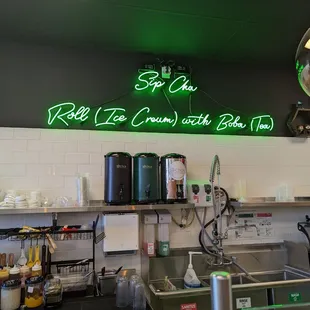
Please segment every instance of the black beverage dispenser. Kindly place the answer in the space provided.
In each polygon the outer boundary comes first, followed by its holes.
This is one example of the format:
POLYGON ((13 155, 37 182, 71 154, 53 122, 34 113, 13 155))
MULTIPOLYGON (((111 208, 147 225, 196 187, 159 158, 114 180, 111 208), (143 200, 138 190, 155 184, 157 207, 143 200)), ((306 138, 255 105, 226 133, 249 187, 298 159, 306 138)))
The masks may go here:
POLYGON ((157 202, 160 198, 159 179, 159 158, 157 154, 153 153, 139 153, 134 156, 133 160, 134 192, 134 198, 135 202, 140 203, 153 203, 157 202))
POLYGON ((123 204, 128 204, 131 202, 132 186, 132 158, 129 153, 121 152, 111 152, 105 155, 105 187, 104 192, 105 202, 112 205, 123 204))

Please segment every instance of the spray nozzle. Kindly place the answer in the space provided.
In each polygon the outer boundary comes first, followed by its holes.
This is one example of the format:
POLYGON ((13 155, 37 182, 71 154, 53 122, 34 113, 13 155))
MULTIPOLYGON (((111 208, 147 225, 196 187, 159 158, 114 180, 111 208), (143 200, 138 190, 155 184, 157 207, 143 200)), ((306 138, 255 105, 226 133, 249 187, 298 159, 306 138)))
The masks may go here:
POLYGON ((192 261, 192 256, 195 255, 201 255, 204 253, 200 252, 196 252, 190 251, 188 252, 189 256, 189 263, 188 268, 193 268, 192 261))

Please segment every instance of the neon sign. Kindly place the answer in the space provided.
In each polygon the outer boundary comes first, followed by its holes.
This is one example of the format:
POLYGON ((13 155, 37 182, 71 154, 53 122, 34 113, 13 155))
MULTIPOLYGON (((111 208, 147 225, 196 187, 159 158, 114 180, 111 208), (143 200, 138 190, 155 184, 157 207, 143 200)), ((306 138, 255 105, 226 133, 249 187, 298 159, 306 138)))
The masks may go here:
POLYGON ((152 112, 151 108, 146 106, 138 110, 133 116, 129 114, 125 108, 119 107, 113 107, 104 109, 99 106, 93 113, 90 107, 84 106, 77 107, 73 102, 66 102, 55 105, 48 109, 48 118, 47 122, 49 126, 60 124, 69 127, 82 122, 87 123, 96 128, 111 129, 115 126, 122 124, 126 124, 130 128, 136 129, 151 128, 155 126, 162 128, 166 128, 185 127, 189 128, 206 129, 206 133, 213 133, 220 132, 224 134, 232 132, 244 131, 256 133, 264 133, 271 132, 274 127, 274 119, 269 115, 256 115, 249 120, 241 117, 240 115, 235 115, 228 113, 217 116, 210 113, 201 113, 198 115, 191 115, 183 116, 179 115, 177 111, 173 111, 170 115, 158 115, 152 112))
MULTIPOLYGON (((159 89, 163 87, 166 83, 166 82, 162 80, 159 76, 159 73, 155 71, 148 71, 141 73, 138 77, 138 81, 136 85, 135 83, 135 88, 137 91, 141 91, 149 89, 153 92, 157 89, 159 89)), ((168 91, 171 93, 175 93, 183 91, 191 92, 195 92, 197 89, 197 87, 195 87, 190 84, 190 80, 184 75, 180 75, 180 76, 173 80, 169 86, 168 91)))

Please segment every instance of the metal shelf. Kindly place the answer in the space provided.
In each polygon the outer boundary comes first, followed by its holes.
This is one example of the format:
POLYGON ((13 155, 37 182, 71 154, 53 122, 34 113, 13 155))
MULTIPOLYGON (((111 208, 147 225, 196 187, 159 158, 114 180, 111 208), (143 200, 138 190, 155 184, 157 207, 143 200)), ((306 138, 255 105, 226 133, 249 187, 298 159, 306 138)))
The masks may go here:
POLYGON ((161 204, 139 205, 126 205, 110 206, 100 204, 82 207, 56 207, 34 208, 0 208, 0 215, 28 214, 40 214, 63 213, 71 213, 94 212, 127 212, 132 211, 155 210, 161 210, 165 209, 172 210, 176 210, 193 208, 194 204, 190 203, 184 204, 161 204))
POLYGON ((310 201, 309 197, 303 197, 304 199, 300 198, 296 198, 295 201, 282 202, 278 202, 271 198, 261 198, 253 199, 247 202, 239 202, 231 201, 231 205, 237 209, 241 208, 243 209, 264 208, 281 208, 310 207, 310 201))

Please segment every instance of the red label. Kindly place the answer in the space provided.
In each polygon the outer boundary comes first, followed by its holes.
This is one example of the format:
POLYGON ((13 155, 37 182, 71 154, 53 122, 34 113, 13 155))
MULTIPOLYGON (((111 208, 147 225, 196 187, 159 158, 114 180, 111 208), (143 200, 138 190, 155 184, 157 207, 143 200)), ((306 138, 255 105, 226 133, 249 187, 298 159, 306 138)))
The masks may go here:
POLYGON ((197 310, 197 304, 195 303, 190 303, 188 304, 181 304, 180 309, 181 310, 197 310))
POLYGON ((257 217, 272 217, 272 213, 257 213, 257 217))
POLYGON ((199 196, 198 195, 194 195, 193 197, 195 201, 196 199, 196 203, 199 203, 199 196))
POLYGON ((154 255, 154 243, 147 243, 147 249, 148 255, 154 255))

